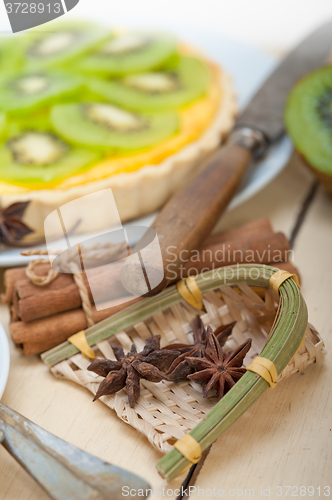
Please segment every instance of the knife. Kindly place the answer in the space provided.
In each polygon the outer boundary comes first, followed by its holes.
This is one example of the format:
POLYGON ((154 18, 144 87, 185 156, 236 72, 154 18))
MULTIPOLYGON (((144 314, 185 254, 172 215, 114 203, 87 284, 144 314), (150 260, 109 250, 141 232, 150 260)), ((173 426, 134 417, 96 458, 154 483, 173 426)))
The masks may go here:
MULTIPOLYGON (((328 55, 332 45, 332 21, 315 30, 286 57, 258 91, 244 111, 238 117, 234 128, 228 138, 226 145, 220 147, 203 170, 202 170, 168 201, 157 217, 151 227, 157 234, 163 260, 164 277, 147 295, 158 293, 174 280, 174 271, 180 269, 182 263, 181 256, 183 251, 189 252, 198 248, 209 234, 234 195, 249 164, 266 154, 269 148, 279 140, 285 132, 283 115, 286 98, 294 84, 307 73, 322 65, 328 55), (170 266, 168 257, 170 247, 172 257, 170 266)), ((136 295, 143 295, 138 276, 142 271, 129 264, 121 270, 122 281, 127 290, 136 295)), ((160 275, 160 268, 152 255, 145 252, 141 262, 145 268, 145 275, 150 277, 160 275)), ((139 243, 137 248, 143 248, 139 243)))
POLYGON ((6 406, 0 402, 0 441, 9 452, 46 491, 55 500, 121 500, 130 491, 139 492, 138 496, 146 498, 151 490, 149 484, 143 479, 136 475, 108 463, 81 450, 49 433, 6 406))

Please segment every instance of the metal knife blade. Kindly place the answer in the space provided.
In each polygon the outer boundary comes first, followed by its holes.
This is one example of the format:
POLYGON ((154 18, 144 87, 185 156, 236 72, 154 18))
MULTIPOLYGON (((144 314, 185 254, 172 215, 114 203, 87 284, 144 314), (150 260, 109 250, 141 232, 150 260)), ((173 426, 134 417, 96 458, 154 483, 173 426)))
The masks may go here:
POLYGON ((142 494, 145 499, 151 490, 149 485, 145 480, 134 474, 106 462, 54 436, 6 406, 0 402, 0 441, 9 452, 48 493, 54 500, 123 500, 124 491, 134 489, 142 494))
POLYGON ((274 142, 280 138, 284 132, 283 114, 286 99, 291 89, 295 83, 307 73, 322 65, 326 59, 332 47, 332 21, 322 26, 312 33, 285 58, 257 92, 247 107, 238 118, 236 124, 236 128, 245 126, 260 130, 270 142, 274 142))

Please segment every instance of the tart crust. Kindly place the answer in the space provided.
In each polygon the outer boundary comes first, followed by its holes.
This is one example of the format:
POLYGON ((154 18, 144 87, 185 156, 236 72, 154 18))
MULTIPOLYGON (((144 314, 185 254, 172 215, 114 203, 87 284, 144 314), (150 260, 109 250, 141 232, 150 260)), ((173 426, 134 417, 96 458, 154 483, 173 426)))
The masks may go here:
MULTIPOLYGON (((180 188, 204 163, 211 154, 219 147, 221 142, 233 126, 237 108, 234 89, 230 77, 223 71, 208 61, 212 68, 217 74, 221 95, 218 108, 212 121, 199 138, 191 142, 172 154, 163 159, 159 163, 144 165, 133 171, 117 173, 98 179, 75 185, 70 177, 68 181, 69 187, 56 186, 52 189, 42 189, 30 190, 14 185, 7 184, 0 181, 1 201, 2 206, 7 206, 18 201, 31 201, 23 219, 34 231, 33 238, 44 233, 44 220, 52 211, 71 201, 85 196, 92 193, 100 192, 99 203, 103 204, 103 195, 108 196, 108 190, 104 195, 103 190, 111 188, 118 210, 120 218, 122 222, 142 216, 158 210, 176 190, 180 188)), ((75 203, 75 212, 72 216, 72 220, 67 221, 68 227, 73 226, 77 223, 77 211, 79 206, 80 221, 78 231, 84 233, 99 231, 106 228, 102 217, 91 217, 91 209, 83 198, 81 204, 75 203)), ((111 220, 106 218, 108 226, 111 220)))

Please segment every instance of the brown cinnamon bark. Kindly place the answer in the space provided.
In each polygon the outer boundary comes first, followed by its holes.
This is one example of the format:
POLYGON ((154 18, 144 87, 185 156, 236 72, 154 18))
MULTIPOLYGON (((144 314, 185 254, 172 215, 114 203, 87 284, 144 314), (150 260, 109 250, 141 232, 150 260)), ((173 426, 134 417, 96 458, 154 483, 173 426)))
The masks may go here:
POLYGON ((284 262, 288 260, 288 253, 290 249, 288 240, 284 234, 281 232, 243 240, 236 240, 221 244, 216 244, 205 248, 193 255, 176 276, 175 280, 182 279, 192 274, 195 275, 215 268, 238 264, 266 264, 271 263, 284 262))
MULTIPOLYGON (((15 308, 16 316, 23 321, 28 322, 38 319, 45 318, 58 313, 80 308, 82 303, 79 291, 72 276, 68 274, 61 274, 51 283, 43 288, 33 284, 29 279, 17 281, 14 285, 13 290, 12 302, 15 308)), ((96 288, 101 292, 98 296, 98 302, 109 300, 127 295, 120 281, 119 272, 120 268, 115 264, 105 272, 104 268, 94 270, 93 276, 89 277, 89 282, 85 273, 82 274, 85 285, 88 291, 91 304, 94 305, 93 295, 91 291, 90 285, 95 292, 96 288), (112 283, 112 288, 110 289, 110 283, 112 283)))
POLYGON ((267 217, 250 222, 239 228, 236 228, 224 231, 223 232, 211 235, 204 241, 203 247, 209 246, 222 243, 229 242, 235 240, 241 240, 250 239, 264 235, 272 234, 274 231, 270 221, 267 217))
MULTIPOLYGON (((28 323, 21 321, 15 321, 10 324, 10 328, 14 343, 19 344, 28 342, 39 343, 53 343, 54 346, 64 341, 71 335, 79 331, 87 328, 87 324, 85 315, 82 308, 54 315, 47 318, 35 320, 28 323)), ((92 308, 94 320, 96 323, 112 315, 137 301, 139 299, 133 299, 124 304, 116 305, 107 309, 97 311, 95 307, 92 308)))
MULTIPOLYGON (((204 247, 216 244, 217 243, 225 243, 233 240, 251 238, 268 234, 272 234, 273 230, 269 219, 265 218, 251 222, 241 227, 225 231, 208 237, 203 246, 204 247)), ((5 292, 1 297, 2 302, 10 304, 12 299, 14 284, 20 280, 26 280, 27 292, 20 298, 24 298, 37 292, 36 286, 34 285, 26 278, 25 267, 19 267, 6 270, 4 274, 4 280, 5 292)), ((66 284, 60 279, 60 275, 56 280, 46 287, 38 287, 39 293, 42 290, 53 290, 63 288, 66 284)), ((50 264, 42 264, 36 266, 34 270, 37 275, 46 275, 50 268, 50 264)), ((68 284, 74 283, 71 275, 62 274, 61 277, 68 284)))
POLYGON ((58 290, 44 290, 43 293, 36 293, 25 298, 22 298, 21 289, 26 285, 26 280, 17 282, 14 288, 15 292, 13 298, 13 304, 17 317, 23 321, 28 322, 38 319, 45 318, 64 311, 73 309, 77 309, 81 307, 81 299, 76 285, 73 283, 58 290))
MULTIPOLYGON (((24 354, 28 355, 42 352, 63 342, 71 335, 87 327, 85 315, 81 307, 81 297, 71 274, 61 274, 51 283, 45 287, 35 286, 26 276, 24 267, 5 271, 5 284, 6 290, 2 300, 10 304, 12 322, 10 326, 14 342, 24 346, 24 354)), ((274 233, 268 219, 262 219, 237 229, 231 230, 209 237, 203 247, 198 251, 193 252, 190 259, 183 263, 183 268, 175 276, 174 281, 185 278, 190 274, 197 274, 211 269, 239 263, 264 263, 287 270, 292 273, 298 272, 290 262, 276 262, 288 259, 289 244, 283 233, 274 233)), ((106 300, 123 297, 126 293, 114 268, 108 269, 104 266, 96 269, 90 280, 91 284, 99 285, 100 290, 107 290, 106 300), (109 282, 112 274, 113 285, 110 291, 109 282)), ((144 299, 139 298, 98 312, 93 308, 95 323, 123 309, 132 303, 144 299)), ((51 265, 41 265, 34 267, 37 275, 46 275, 51 265)), ((87 277, 83 275, 93 305, 93 299, 87 277)))
MULTIPOLYGON (((190 274, 197 274, 212 269, 238 263, 268 263, 274 260, 275 262, 287 260, 287 253, 290 247, 286 238, 282 233, 275 233, 244 240, 235 240, 228 243, 217 244, 206 247, 195 253, 189 261, 184 263, 180 270, 174 270, 174 281, 185 278, 190 274)), ((46 318, 59 313, 76 309, 81 307, 81 300, 79 292, 71 276, 61 273, 56 280, 46 287, 39 287, 31 283, 28 279, 18 281, 14 286, 13 298, 12 300, 16 316, 26 323, 38 319, 46 318)), ((96 269, 90 280, 91 289, 95 291, 97 287, 103 300, 113 300, 127 295, 121 283, 119 274, 121 265, 114 265, 96 269)), ((88 289, 91 303, 95 304, 93 298, 87 278, 83 275, 85 283, 88 289)), ((169 269, 172 273, 172 264, 170 255, 169 269)))
MULTIPOLYGON (((23 344, 23 351, 25 355, 39 354, 63 342, 71 335, 87 327, 85 316, 81 308, 73 311, 63 313, 40 320, 33 321, 29 323, 25 323, 21 321, 13 321, 10 326, 13 339, 16 344, 23 344)), ((145 300, 142 298, 137 298, 130 302, 97 312, 94 307, 94 318, 96 322, 100 321, 138 301, 145 300)), ((297 274, 300 280, 299 271, 291 262, 284 263, 270 264, 274 267, 286 270, 292 274, 297 274)))
MULTIPOLYGON (((8 269, 4 272, 4 279, 3 277, 5 293, 1 294, 1 301, 4 303, 11 304, 12 300, 14 285, 18 280, 26 279, 25 267, 20 267, 16 268, 8 269)), ((35 271, 37 271, 40 266, 36 266, 35 271)))

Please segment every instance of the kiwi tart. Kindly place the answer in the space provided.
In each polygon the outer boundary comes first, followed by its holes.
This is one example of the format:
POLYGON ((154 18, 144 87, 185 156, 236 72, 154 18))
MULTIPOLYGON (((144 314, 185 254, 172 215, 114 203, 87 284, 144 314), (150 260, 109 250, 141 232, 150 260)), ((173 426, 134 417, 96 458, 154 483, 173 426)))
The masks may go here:
POLYGON ((288 99, 285 112, 285 121, 287 130, 298 152, 305 160, 309 167, 311 167, 318 178, 332 194, 332 66, 326 66, 311 73, 304 78, 293 88, 288 99))
POLYGON ((52 23, 53 32, 36 31, 14 39, 21 52, 22 67, 14 71, 2 72, 0 82, 0 194, 3 207, 18 201, 31 201, 24 217, 26 223, 38 234, 43 234, 44 219, 52 210, 82 196, 80 231, 95 231, 103 228, 103 220, 92 220, 83 196, 112 187, 120 218, 124 221, 157 210, 188 178, 220 144, 221 140, 233 126, 236 109, 233 87, 227 74, 202 55, 176 41, 174 37, 159 33, 121 33, 86 23, 70 23, 52 23))

